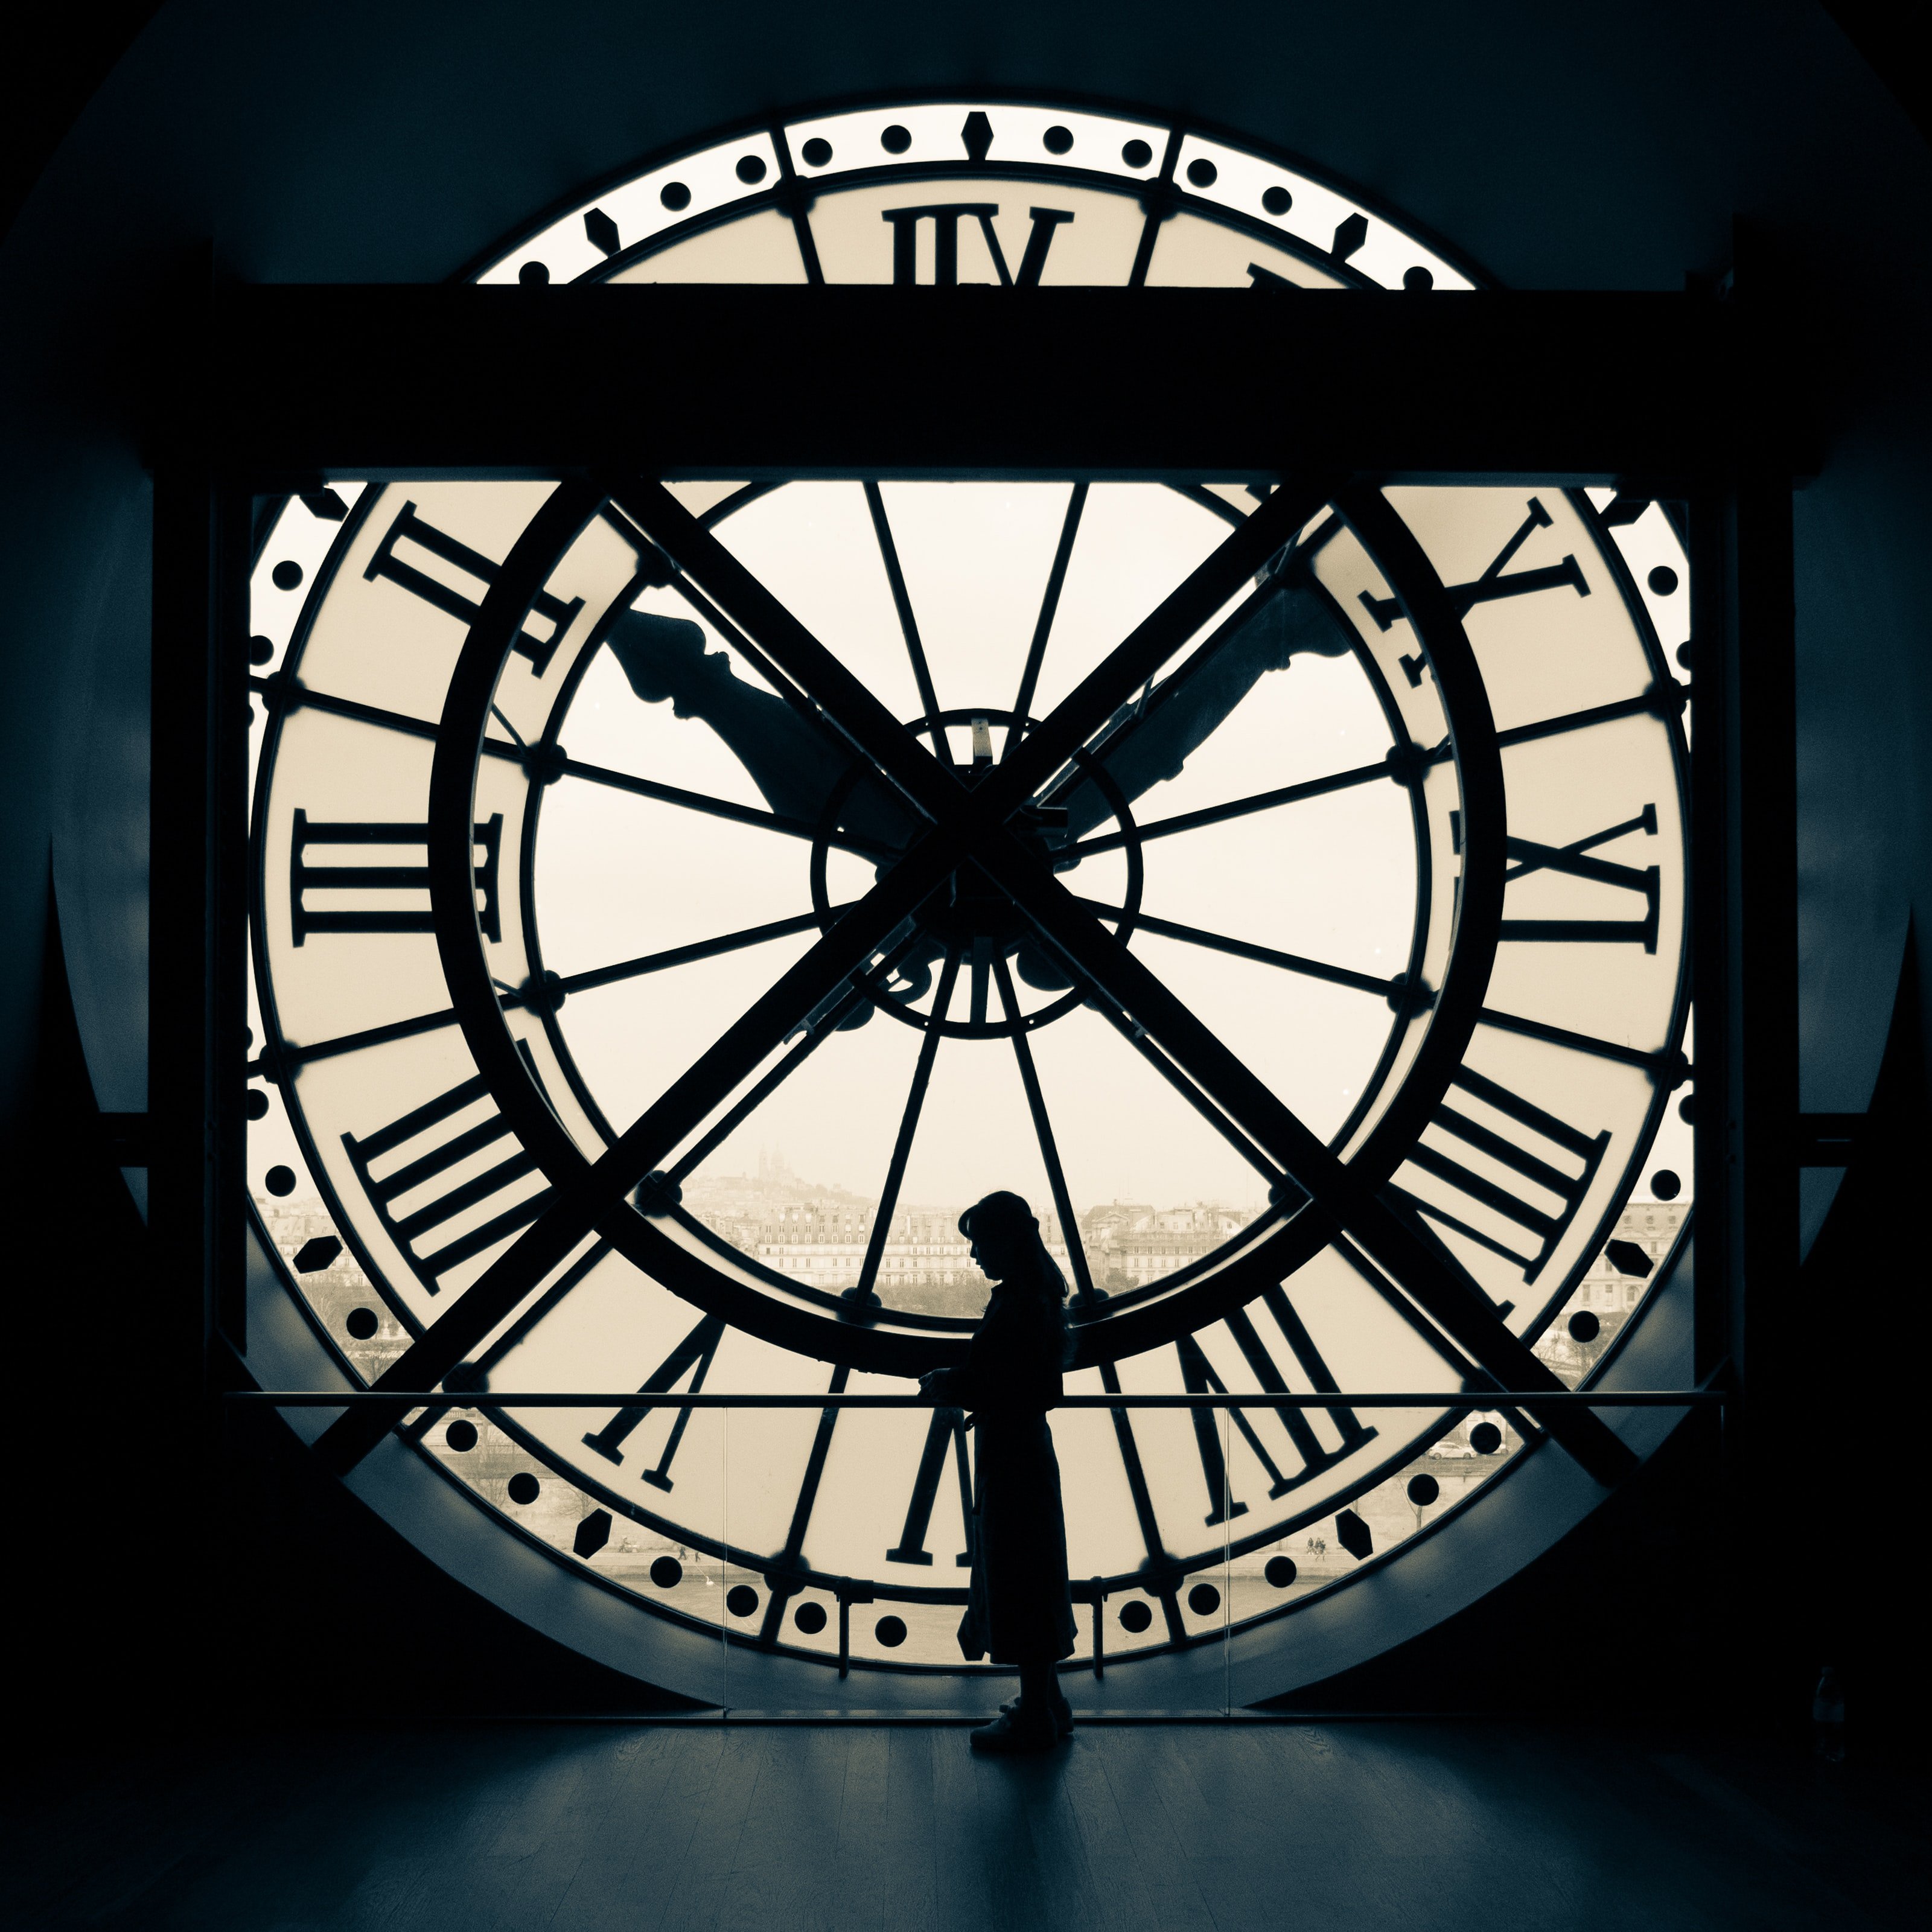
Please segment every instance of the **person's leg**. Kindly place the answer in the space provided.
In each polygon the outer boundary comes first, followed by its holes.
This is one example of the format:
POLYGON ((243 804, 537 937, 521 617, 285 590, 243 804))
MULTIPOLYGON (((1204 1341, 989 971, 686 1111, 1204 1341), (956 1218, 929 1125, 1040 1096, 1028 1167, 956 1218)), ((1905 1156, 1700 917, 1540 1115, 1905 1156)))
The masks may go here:
MULTIPOLYGON (((1048 1706, 1053 1712, 1057 1723, 1063 1733, 1070 1732, 1073 1727, 1072 1714, 1055 1666, 1049 1662, 1038 1667, 1048 1706)), ((1000 1706, 1003 1712, 1012 1712, 1020 1708, 1024 1698, 1030 1694, 1038 1696, 1040 1690, 1028 1690, 1029 1673, 1027 1667, 1022 1667, 1021 1693, 1000 1706)))
POLYGON ((1052 1720, 1058 1693, 1052 1663, 1042 1661, 1020 1665, 1020 1695, 1017 1712, 1024 1716, 1042 1715, 1052 1720))
POLYGON ((972 1731, 970 1742, 976 1750, 999 1751, 1033 1751, 1050 1748, 1064 1733, 1054 1714, 1054 1702, 1058 1693, 1052 1662, 1020 1663, 1021 1694, 1011 1702, 1002 1706, 1002 1714, 991 1724, 972 1731))

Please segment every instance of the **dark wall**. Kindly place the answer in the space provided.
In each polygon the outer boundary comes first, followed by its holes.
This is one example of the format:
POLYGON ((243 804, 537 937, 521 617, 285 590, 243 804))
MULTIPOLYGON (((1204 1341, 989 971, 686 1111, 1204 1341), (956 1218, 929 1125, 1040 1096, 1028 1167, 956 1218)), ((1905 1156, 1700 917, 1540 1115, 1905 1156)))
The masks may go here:
MULTIPOLYGON (((1275 142, 1389 200, 1516 286, 1666 288, 1726 263, 1733 216, 1747 218, 1809 305, 1805 355, 1767 409, 1809 393, 1823 427, 1823 469, 1797 501, 1805 1103, 1854 1109, 1870 1094, 1892 1012, 1909 914, 1932 908, 1932 818, 1923 791, 1932 724, 1922 613, 1932 605, 1932 154, 1913 122, 1923 89, 1888 90, 1816 0, 1552 9, 1531 0, 1340 9, 1300 0, 1216 0, 1187 9, 1087 0, 912 8, 853 0, 807 10, 752 0, 730 12, 589 0, 541 9, 470 1, 288 0, 270 10, 225 0, 166 0, 94 92, 0 242, 0 611, 8 698, 0 724, 0 1104, 22 1318, 10 1375, 104 1380, 154 1432, 135 1441, 64 1390, 39 1413, 80 1460, 25 1508, 15 1542, 53 1582, 40 1604, 48 1642, 139 1690, 160 1680, 192 1578, 147 1586, 104 1550, 104 1520, 164 1571, 185 1515, 208 1526, 196 1563, 247 1544, 262 1510, 201 1492, 190 1405, 141 1394, 179 1305, 150 1270, 106 1154, 82 1150, 88 1101, 128 1111, 145 1104, 148 688, 148 510, 141 451, 160 289, 202 237, 235 274, 257 280, 437 279, 532 211, 650 150, 781 104, 858 92, 1045 88, 1142 100, 1275 142), (62 1033, 59 988, 46 979, 50 864, 78 1031, 62 1033)), ((46 137, 145 8, 88 9, 16 126, 46 137)), ((1846 1362, 1881 1341, 1856 1292, 1873 1263, 1825 1246, 1837 1286, 1814 1298, 1846 1362)), ((1898 1199, 1878 1190, 1854 1218, 1880 1244, 1898 1199)), ((271 1598, 302 1568, 270 1547, 271 1598)), ((1838 10, 1886 57, 1868 7, 1838 10)), ((325 1539, 375 1534, 336 1509, 325 1539)))

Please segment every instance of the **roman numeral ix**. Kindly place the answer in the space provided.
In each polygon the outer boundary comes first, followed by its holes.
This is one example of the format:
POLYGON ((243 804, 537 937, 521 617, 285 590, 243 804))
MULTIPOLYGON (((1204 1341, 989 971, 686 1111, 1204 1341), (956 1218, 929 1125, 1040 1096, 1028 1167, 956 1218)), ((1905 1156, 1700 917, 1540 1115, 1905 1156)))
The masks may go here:
POLYGON ((1648 954, 1657 950, 1660 886, 1660 868, 1654 866, 1640 868, 1591 857, 1594 848, 1640 831, 1655 837, 1658 829, 1654 804, 1646 804, 1636 817, 1559 848, 1512 836, 1507 840, 1507 883, 1544 869, 1635 893, 1644 901, 1642 916, 1628 919, 1524 919, 1505 917, 1500 923, 1500 937, 1506 941, 1640 943, 1648 954))

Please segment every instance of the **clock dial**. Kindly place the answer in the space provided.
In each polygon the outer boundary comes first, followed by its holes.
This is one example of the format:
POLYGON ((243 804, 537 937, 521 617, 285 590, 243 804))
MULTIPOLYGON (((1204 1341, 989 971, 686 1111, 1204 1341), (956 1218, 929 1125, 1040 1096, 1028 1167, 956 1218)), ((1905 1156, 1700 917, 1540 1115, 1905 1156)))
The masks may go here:
MULTIPOLYGON (((1204 477, 1196 482, 759 482, 340 483, 284 508, 254 576, 252 1180, 295 1291, 369 1380, 411 1349, 407 1385, 448 1395, 403 1431, 478 1500, 658 1613, 826 1657, 952 1667, 971 1442, 946 1412, 680 1409, 680 1393, 883 1393, 962 1352, 985 1296, 954 1222, 992 1187, 1025 1193, 1073 1288, 1076 1392, 1253 1394, 1241 1412, 1092 1410, 1057 1415, 1074 1575, 1097 1580, 1110 1652, 1191 1641, 1345 1582, 1541 1439, 1530 1418, 1472 1412, 1467 1390, 1586 1372, 1635 1305, 1605 1286, 1620 1220, 1687 1210, 1684 698, 1665 652, 1684 637, 1685 559, 1662 508, 1548 488, 1398 489, 1324 502, 1204 477), (490 1389, 634 1389, 614 1409, 495 1409, 490 1389), (1354 1392, 1441 1389, 1439 1408, 1375 1408, 1354 1392), (507 629, 483 610, 500 581, 531 592, 507 629)), ((812 119, 664 164, 537 232, 480 278, 1223 284, 1312 290, 1468 282, 1400 227, 1268 158, 1108 116, 926 106, 812 119)), ((1544 1420, 1586 1461, 1594 1439, 1552 1409, 1544 1420)))

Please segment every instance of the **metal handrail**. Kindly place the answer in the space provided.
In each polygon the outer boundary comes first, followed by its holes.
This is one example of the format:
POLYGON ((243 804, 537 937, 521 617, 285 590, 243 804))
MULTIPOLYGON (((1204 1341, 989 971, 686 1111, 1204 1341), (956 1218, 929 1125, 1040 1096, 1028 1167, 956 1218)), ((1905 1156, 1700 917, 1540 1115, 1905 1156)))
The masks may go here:
MULTIPOLYGON (((647 1406, 666 1408, 930 1408, 962 1406, 920 1394, 740 1394, 628 1390, 615 1392, 499 1392, 484 1390, 238 1390, 224 1392, 224 1400, 286 1408, 332 1408, 379 1404, 406 1408, 580 1408, 647 1406)), ((1722 1404, 1730 1399, 1726 1390, 1714 1388, 1676 1390, 1570 1390, 1524 1391, 1484 1390, 1354 1393, 1340 1391, 1186 1394, 1115 1393, 1069 1394, 1050 1406, 1064 1410, 1141 1408, 1202 1409, 1374 1408, 1494 1409, 1564 1405, 1631 1408, 1704 1406, 1722 1404)))

